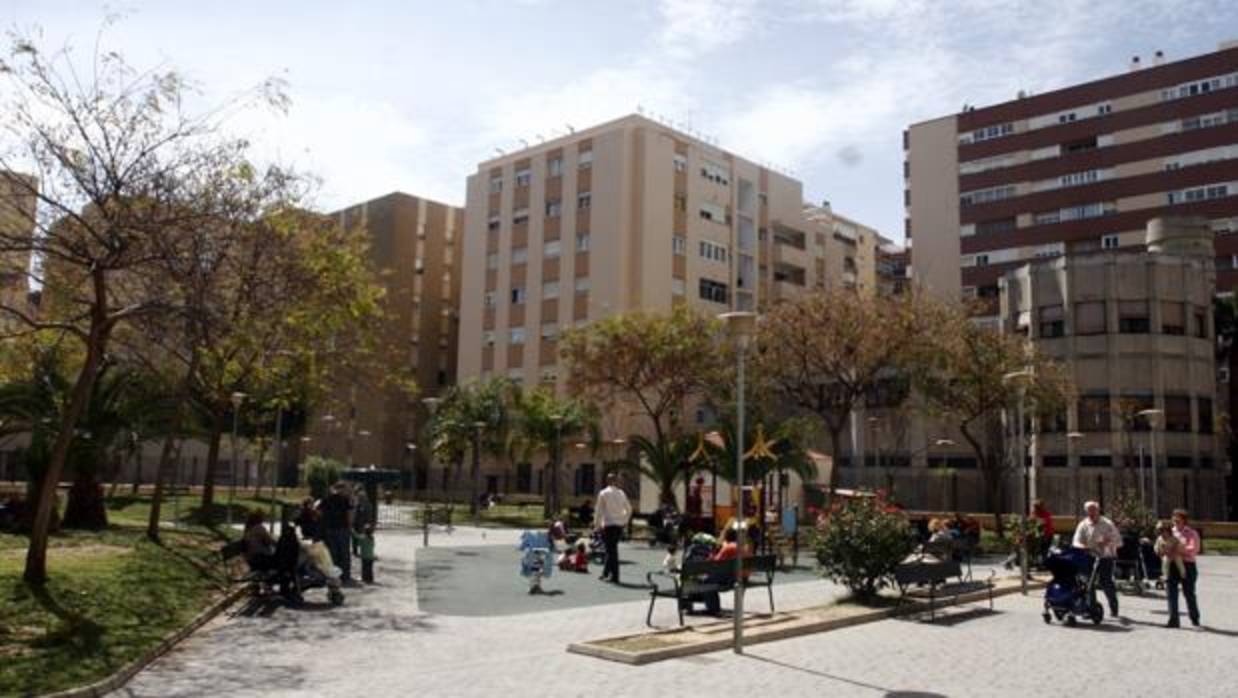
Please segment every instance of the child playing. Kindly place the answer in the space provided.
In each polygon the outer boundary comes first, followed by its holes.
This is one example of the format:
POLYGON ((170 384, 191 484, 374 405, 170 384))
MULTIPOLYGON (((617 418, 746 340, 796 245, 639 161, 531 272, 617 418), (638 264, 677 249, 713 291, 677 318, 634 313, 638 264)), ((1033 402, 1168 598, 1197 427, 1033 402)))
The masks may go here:
POLYGON ((576 543, 575 552, 572 561, 572 568, 575 572, 582 573, 588 573, 588 555, 585 541, 581 540, 576 543))
POLYGON ((353 532, 354 544, 359 548, 359 555, 362 562, 362 582, 369 584, 374 584, 374 561, 376 560, 375 549, 374 524, 367 524, 360 533, 353 532))
POLYGON ((1155 553, 1161 557, 1163 569, 1168 577, 1173 571, 1177 573, 1179 579, 1184 579, 1186 575, 1185 565, 1182 556, 1183 552, 1181 542, 1175 537, 1172 524, 1168 521, 1160 521, 1157 526, 1158 536, 1155 546, 1155 553))

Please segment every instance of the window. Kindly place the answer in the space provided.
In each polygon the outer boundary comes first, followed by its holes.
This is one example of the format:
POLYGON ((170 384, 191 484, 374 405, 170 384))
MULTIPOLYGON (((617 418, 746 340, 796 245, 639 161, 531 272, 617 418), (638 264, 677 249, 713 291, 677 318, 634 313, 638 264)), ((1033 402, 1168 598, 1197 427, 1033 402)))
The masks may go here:
POLYGON ((541 369, 540 376, 540 382, 548 384, 552 384, 557 382, 558 375, 556 367, 546 367, 541 369))
POLYGON ((1078 429, 1083 432, 1105 432, 1110 431, 1111 419, 1109 395, 1082 396, 1078 402, 1078 429))
POLYGON ((987 203, 1011 198, 1016 195, 1016 187, 1012 184, 987 189, 974 191, 965 193, 960 196, 960 202, 964 205, 973 205, 987 203))
POLYGON ((686 238, 675 234, 672 238, 672 248, 673 254, 682 256, 686 254, 686 238))
POLYGON ((1042 338, 1050 338, 1061 337, 1065 335, 1065 323, 1064 319, 1063 306, 1059 305, 1044 306, 1039 309, 1039 336, 1042 338))
POLYGON ((583 192, 578 194, 577 199, 577 209, 588 209, 591 205, 591 192, 583 192))
POLYGON ((1193 464, 1191 456, 1171 455, 1166 458, 1166 464, 1168 468, 1175 469, 1190 469, 1193 464))
POLYGON ((543 324, 541 328, 541 339, 548 341, 555 341, 558 336, 558 327, 556 323, 543 324))
POLYGON ((1110 468, 1112 465, 1112 458, 1108 455, 1081 455, 1079 460, 1080 467, 1101 468, 1110 468))
POLYGON ((492 252, 487 254, 486 261, 486 268, 489 270, 494 270, 498 268, 499 264, 499 256, 497 252, 492 252))
POLYGON ((500 217, 496 215, 489 218, 487 226, 489 231, 495 231, 499 230, 500 226, 500 217))
POLYGON ((1193 311, 1193 325, 1195 329, 1195 335, 1197 338, 1208 339, 1207 317, 1206 312, 1196 307, 1193 311))
POLYGON ((1175 302, 1161 301, 1161 316, 1162 334, 1180 336, 1184 335, 1186 330, 1185 319, 1185 311, 1184 304, 1179 302, 1175 302))
POLYGON ((1214 199, 1223 198, 1229 195, 1228 184, 1220 184, 1177 191, 1168 193, 1168 204, 1193 203, 1214 199))
POLYGON ((673 157, 673 167, 676 172, 682 172, 686 171, 688 163, 686 155, 676 153, 673 157))
POLYGON ((1071 153, 1095 149, 1099 146, 1098 140, 1096 135, 1067 142, 1062 145, 1062 151, 1066 153, 1071 153))
POLYGON ((701 168, 701 176, 705 179, 720 185, 725 186, 729 185, 729 174, 726 167, 708 160, 703 160, 701 168))
POLYGON ((511 304, 524 304, 526 297, 526 293, 524 288, 520 287, 513 287, 511 290, 511 304))
POLYGON ((976 224, 975 233, 979 235, 1004 233, 1013 231, 1017 228, 1017 223, 1014 217, 995 220, 985 221, 976 224))
POLYGON ((586 293, 590 290, 590 279, 586 277, 575 279, 575 283, 574 287, 577 294, 586 293))
POLYGON ((494 346, 496 339, 495 332, 491 330, 487 330, 483 332, 483 342, 484 346, 489 347, 494 346))
POLYGON ((1170 432, 1189 433, 1192 427, 1191 418, 1191 399, 1186 396, 1168 396, 1164 397, 1165 431, 1170 432))
POLYGON ((491 308, 495 306, 496 300, 496 295, 494 291, 485 291, 483 299, 484 307, 491 308))
POLYGON ((699 244, 699 253, 702 258, 708 259, 713 261, 724 262, 728 261, 728 250, 727 246, 711 242, 703 239, 699 244))
POLYGON ((1198 422, 1198 427, 1197 431, 1202 434, 1210 434, 1214 433, 1213 403, 1210 398, 1200 397, 1197 400, 1198 422))
POLYGON ((523 345, 525 338, 525 333, 524 328, 511 328, 509 334, 509 343, 512 345, 523 345))
POLYGON ((527 263, 528 255, 528 251, 526 247, 522 247, 518 248, 514 248, 511 253, 511 261, 513 265, 522 264, 527 263))
POLYGON ((1066 187, 1094 183, 1103 178, 1100 170, 1090 170, 1059 176, 1059 186, 1066 187))
POLYGON ((543 256, 549 258, 558 258, 561 253, 561 242, 558 240, 544 242, 544 247, 543 256))
POLYGON ((674 194, 674 211, 682 211, 686 212, 687 206, 687 197, 683 194, 674 194))
POLYGON ((1118 301, 1119 321, 1119 333, 1128 334, 1145 334, 1150 332, 1150 322, 1147 301, 1118 301))
POLYGON ((1059 124, 1074 122, 1076 119, 1076 114, 1073 112, 1063 114, 1059 115, 1058 120, 1059 124))
POLYGON ((1013 123, 1005 123, 975 130, 972 134, 972 138, 973 142, 977 142, 1001 137, 1012 134, 1014 131, 1013 123))
POLYGON ((560 216, 562 204, 559 200, 548 200, 545 205, 545 215, 549 218, 559 217, 560 216))
POLYGON ((1067 467, 1068 463, 1068 458, 1064 455, 1046 455, 1043 459, 1043 467, 1050 468, 1067 467))
POLYGON ((557 177, 562 175, 563 165, 563 161, 561 157, 556 157, 548 160, 547 167, 548 177, 557 177))
POLYGON ((498 193, 502 191, 502 177, 491 177, 489 184, 489 189, 490 193, 498 193))
POLYGON ((593 154, 591 149, 581 151, 578 156, 578 169, 590 169, 593 161, 593 154))
POLYGON ((531 169, 526 168, 515 171, 515 183, 517 187, 528 187, 531 182, 531 169))
MULTIPOLYGON (((989 254, 977 254, 975 257, 975 266, 987 266, 989 263, 989 254)), ((851 262, 850 267, 854 270, 855 265, 853 259, 849 257, 845 259, 851 262)))
POLYGON ((727 222, 726 210, 722 205, 706 202, 700 205, 699 214, 700 218, 724 224, 727 222))
POLYGON ((1101 245, 1102 249, 1117 249, 1119 246, 1119 236, 1115 234, 1101 236, 1101 245))
POLYGON ((1097 107, 1097 115, 1106 115, 1112 113, 1112 105, 1107 103, 1106 104, 1102 104, 1097 107))
POLYGON ((685 294, 685 280, 678 278, 672 278, 671 284, 672 294, 676 296, 681 296, 685 294))
POLYGON ((528 222, 528 208, 522 208, 514 211, 513 214, 513 225, 523 224, 528 222))
POLYGON ((576 244, 575 248, 577 252, 587 252, 590 248, 590 237, 589 233, 576 233, 576 244))
POLYGON ((717 303, 724 304, 728 303, 728 288, 727 284, 722 283, 705 278, 701 278, 699 282, 699 297, 704 300, 717 303))
POLYGON ((1074 333, 1078 335, 1093 335, 1104 334, 1106 330, 1105 303, 1101 301, 1088 301, 1075 303, 1074 333))
POLYGON ((547 281, 543 283, 542 290, 542 298, 545 300, 558 298, 559 292, 559 281, 547 281))

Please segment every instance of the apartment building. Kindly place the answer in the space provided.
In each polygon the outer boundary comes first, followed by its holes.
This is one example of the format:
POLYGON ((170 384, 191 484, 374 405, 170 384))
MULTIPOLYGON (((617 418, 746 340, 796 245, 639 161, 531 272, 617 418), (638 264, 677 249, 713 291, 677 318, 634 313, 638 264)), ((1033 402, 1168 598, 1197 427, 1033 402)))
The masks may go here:
POLYGON ((333 397, 313 420, 307 452, 324 454, 354 464, 396 468, 414 468, 423 482, 425 477, 423 457, 408 447, 426 416, 419 400, 455 383, 457 366, 458 314, 461 283, 461 259, 464 222, 463 209, 398 192, 345 208, 333 214, 343 226, 363 228, 368 235, 372 262, 386 291, 381 345, 389 368, 376 375, 339 376, 333 397), (419 392, 414 400, 388 380, 400 370, 406 370, 415 380, 419 392))
MULTIPOLYGON (((31 189, 38 183, 30 176, 11 172, 0 172, 0 228, 6 237, 14 236, 32 238, 34 234, 35 221, 36 197, 31 189)), ((31 259, 29 252, 17 252, 9 251, 0 256, 0 304, 25 311, 29 310, 31 259)), ((15 320, 11 317, 0 317, 0 327, 10 327, 15 320)))
POLYGON ((1085 500, 1111 498, 1122 489, 1158 493, 1159 516, 1167 516, 1174 507, 1186 507, 1202 518, 1223 518, 1227 512, 1222 428, 1218 429, 1216 365, 1211 305, 1215 290, 1214 237, 1208 218, 1157 219, 1147 225, 1145 246, 1086 252, 1032 262, 1005 274, 1001 280, 1001 330, 1028 336, 1042 353, 1059 361, 1070 373, 1079 397, 1066 411, 1036 421, 1030 456, 1040 494, 1055 511, 1064 511, 1085 500))
POLYGON ((980 108, 915 124, 904 132, 906 232, 915 282, 946 298, 981 298, 987 306, 983 314, 996 318, 999 277, 1026 262, 1072 253, 1141 246, 1146 221, 1159 216, 1205 216, 1215 231, 1219 289, 1233 290, 1238 278, 1238 106, 1238 44, 1230 43, 1209 54, 1168 63, 1158 54, 1142 68, 1136 58, 1128 73, 980 108))
MULTIPOLYGON (((668 310, 677 303, 689 303, 711 314, 735 310, 757 310, 806 290, 840 284, 874 289, 874 231, 821 207, 805 206, 800 182, 643 116, 631 115, 482 163, 468 180, 462 276, 459 371, 461 381, 503 375, 528 386, 541 384, 562 389, 566 376, 559 363, 557 339, 561 332, 619 312, 668 310)), ((568 449, 561 493, 590 494, 599 476, 584 449, 568 449)), ((513 481, 509 474, 496 471, 486 485, 497 491, 541 491, 542 479, 521 465, 513 481)), ((602 426, 606 439, 625 436, 640 427, 620 415, 608 414, 602 426)))

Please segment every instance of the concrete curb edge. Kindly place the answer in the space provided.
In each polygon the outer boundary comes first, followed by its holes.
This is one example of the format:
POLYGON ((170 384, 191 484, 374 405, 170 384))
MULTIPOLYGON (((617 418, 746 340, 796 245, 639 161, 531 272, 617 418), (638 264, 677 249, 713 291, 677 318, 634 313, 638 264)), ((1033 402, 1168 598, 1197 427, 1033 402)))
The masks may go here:
POLYGON ((165 654, 186 638, 222 612, 247 593, 250 585, 242 584, 227 593, 202 612, 186 625, 164 638, 161 642, 127 665, 106 678, 91 684, 48 694, 42 694, 40 698, 99 698, 122 687, 136 675, 165 654))

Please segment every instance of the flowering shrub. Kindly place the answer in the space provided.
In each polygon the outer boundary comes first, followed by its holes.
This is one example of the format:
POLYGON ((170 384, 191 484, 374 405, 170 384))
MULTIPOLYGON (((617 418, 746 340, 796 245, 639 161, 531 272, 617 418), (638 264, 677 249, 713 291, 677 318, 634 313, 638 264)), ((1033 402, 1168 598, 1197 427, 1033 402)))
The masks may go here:
POLYGON ((816 554, 823 576, 846 586, 862 600, 874 597, 880 589, 886 586, 895 568, 915 548, 907 517, 882 496, 839 499, 818 519, 816 527, 816 554))
POLYGON ((1029 559, 1034 560, 1040 553, 1040 547, 1042 539, 1042 521, 1035 517, 1026 517, 1015 514, 1005 516, 1005 529, 1011 536, 1012 549, 1017 552, 1023 545, 1028 553, 1029 559))
POLYGON ((1137 495, 1129 490, 1123 490, 1111 503, 1108 508, 1108 515, 1123 535, 1151 538, 1155 536, 1156 519, 1152 511, 1141 503, 1137 495))

